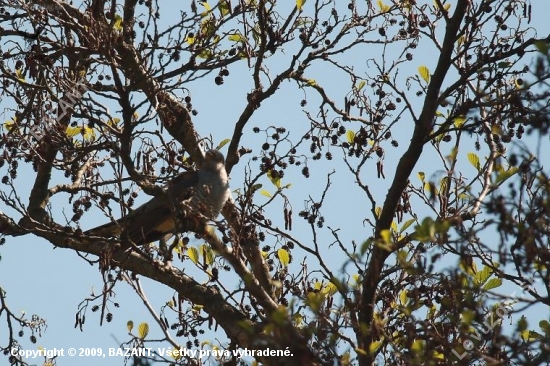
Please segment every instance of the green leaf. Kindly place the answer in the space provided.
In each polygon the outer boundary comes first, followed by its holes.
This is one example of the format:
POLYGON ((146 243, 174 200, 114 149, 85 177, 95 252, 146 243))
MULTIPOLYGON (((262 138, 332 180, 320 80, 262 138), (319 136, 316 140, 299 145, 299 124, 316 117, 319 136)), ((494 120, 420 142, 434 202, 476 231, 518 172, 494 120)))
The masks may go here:
POLYGON ((251 187, 251 191, 254 193, 261 188, 262 188, 263 185, 258 183, 259 184, 255 184, 251 187))
POLYGON ((511 62, 507 61, 502 61, 497 64, 498 68, 508 68, 513 65, 511 62))
POLYGON ((462 322, 470 326, 475 319, 476 314, 473 310, 469 309, 465 309, 461 312, 462 322))
MULTIPOLYGON (((498 278, 492 278, 483 286, 483 290, 489 290, 500 287, 502 284, 502 280, 498 278)), ((477 274, 476 275, 477 277, 477 274)))
POLYGON ((284 267, 287 267, 290 262, 290 256, 289 252, 285 249, 282 248, 278 250, 277 253, 279 260, 284 267))
POLYGON ((207 49, 204 49, 200 51, 200 53, 196 56, 199 58, 203 59, 207 59, 211 57, 212 53, 211 51, 207 49))
POLYGON ((353 144, 355 139, 355 132, 351 130, 347 130, 346 135, 347 141, 348 143, 353 144))
POLYGON ((534 44, 538 51, 546 55, 548 52, 550 48, 550 44, 544 40, 537 40, 539 41, 535 41, 534 44))
POLYGON ((479 173, 481 170, 480 161, 478 155, 472 152, 471 152, 467 154, 467 157, 469 161, 476 169, 479 173))
POLYGON ((191 247, 187 249, 187 254, 194 264, 197 264, 199 260, 199 256, 198 251, 195 247, 191 247))
POLYGON ((138 326, 138 334, 139 338, 144 339, 148 334, 149 330, 149 326, 146 322, 142 323, 138 326))
POLYGON ((296 6, 299 11, 302 11, 303 5, 305 4, 306 0, 296 0, 296 6))
POLYGON ((399 232, 399 234, 403 233, 406 229, 410 227, 415 221, 415 219, 410 219, 406 221, 405 221, 401 228, 399 232))
POLYGON ((510 168, 502 173, 498 174, 496 180, 495 184, 499 184, 505 181, 517 173, 519 169, 517 168, 519 167, 510 167, 510 168))
POLYGON ((484 267, 481 271, 477 272, 474 278, 476 284, 481 285, 485 284, 485 283, 489 278, 492 274, 492 270, 487 266, 484 266, 484 267))
POLYGON ((373 240, 374 239, 370 238, 366 240, 362 243, 360 250, 361 255, 364 255, 368 249, 372 246, 373 242, 373 240))
POLYGON ((128 332, 130 332, 131 334, 134 325, 132 320, 130 320, 127 322, 127 326, 128 332))
POLYGON ((550 336, 550 323, 548 321, 544 320, 543 320, 539 322, 539 327, 545 332, 547 336, 550 336))
POLYGON ((230 13, 231 9, 230 4, 228 0, 220 0, 218 4, 218 7, 222 16, 223 17, 230 13))
POLYGON ((225 139, 221 141, 216 148, 216 150, 220 150, 222 148, 227 144, 232 141, 230 140, 232 139, 225 139))
POLYGON ((415 354, 419 354, 422 353, 425 347, 425 341, 419 339, 415 339, 412 344, 411 349, 415 354))
POLYGON ((357 86, 356 88, 358 92, 359 91, 366 85, 366 81, 365 80, 361 80, 357 86))
POLYGON ((425 66, 419 66, 418 69, 419 74, 426 83, 429 83, 430 81, 430 74, 429 69, 425 66))

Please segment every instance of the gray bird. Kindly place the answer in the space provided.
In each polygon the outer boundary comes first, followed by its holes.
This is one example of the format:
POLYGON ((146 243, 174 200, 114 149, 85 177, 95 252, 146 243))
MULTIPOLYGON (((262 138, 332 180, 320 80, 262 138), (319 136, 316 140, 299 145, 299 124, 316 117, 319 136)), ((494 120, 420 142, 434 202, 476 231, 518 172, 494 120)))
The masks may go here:
POLYGON ((194 220, 195 224, 206 219, 215 219, 230 196, 230 192, 227 173, 225 167, 223 154, 216 150, 208 150, 205 155, 205 159, 199 171, 192 171, 181 173, 169 182, 166 187, 166 191, 168 198, 156 196, 127 215, 114 222, 108 223, 86 231, 87 235, 108 237, 121 236, 121 240, 128 239, 136 245, 143 245, 160 239, 169 234, 174 234, 176 230, 176 221, 174 217, 174 210, 183 207, 182 217, 178 220, 185 226, 185 220, 194 220))

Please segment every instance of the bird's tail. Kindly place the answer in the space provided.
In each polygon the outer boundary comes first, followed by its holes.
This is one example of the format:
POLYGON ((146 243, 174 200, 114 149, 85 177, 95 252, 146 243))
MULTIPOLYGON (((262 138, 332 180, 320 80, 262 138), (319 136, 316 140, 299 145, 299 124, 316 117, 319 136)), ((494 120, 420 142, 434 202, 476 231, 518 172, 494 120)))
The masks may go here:
POLYGON ((84 232, 85 235, 94 236, 110 237, 119 236, 122 231, 119 221, 107 223, 102 225, 91 229, 84 232))

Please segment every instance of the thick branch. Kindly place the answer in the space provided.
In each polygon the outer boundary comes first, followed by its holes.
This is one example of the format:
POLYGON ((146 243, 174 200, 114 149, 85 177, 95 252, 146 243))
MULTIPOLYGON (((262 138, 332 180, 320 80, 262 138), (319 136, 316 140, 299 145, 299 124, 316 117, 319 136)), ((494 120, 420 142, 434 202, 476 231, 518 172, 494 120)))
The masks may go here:
MULTIPOLYGON (((409 147, 400 160, 396 169, 395 177, 389 190, 380 216, 376 225, 376 238, 378 239, 382 230, 389 229, 402 193, 406 187, 411 173, 422 153, 424 144, 432 126, 434 116, 438 106, 438 100, 440 89, 451 65, 453 50, 459 28, 468 6, 469 0, 459 0, 454 14, 447 24, 443 45, 439 59, 426 94, 424 105, 418 122, 415 127, 409 147)), ((359 313, 360 328, 358 332, 358 345, 365 351, 365 355, 360 355, 360 362, 363 366, 372 364, 375 355, 368 354, 369 346, 374 341, 372 331, 374 310, 376 299, 377 288, 384 262, 391 253, 385 247, 375 245, 362 284, 362 295, 359 313)))

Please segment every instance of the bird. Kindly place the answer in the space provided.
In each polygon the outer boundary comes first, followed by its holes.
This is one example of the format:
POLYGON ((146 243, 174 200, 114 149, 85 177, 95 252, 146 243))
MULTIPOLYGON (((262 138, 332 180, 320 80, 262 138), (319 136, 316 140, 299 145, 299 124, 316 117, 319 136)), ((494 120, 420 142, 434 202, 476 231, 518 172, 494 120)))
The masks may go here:
POLYGON ((164 238, 169 234, 175 234, 179 221, 182 227, 188 227, 185 222, 193 219, 196 228, 198 223, 213 220, 217 217, 231 195, 227 173, 225 169, 225 160, 223 154, 217 150, 211 149, 206 152, 204 161, 199 170, 183 172, 168 182, 165 189, 166 197, 156 196, 125 216, 115 221, 88 230, 83 233, 90 236, 113 237, 119 236, 121 241, 128 240, 136 246, 144 245, 164 238), (179 220, 174 215, 180 215, 179 220))

